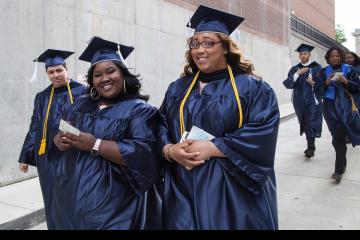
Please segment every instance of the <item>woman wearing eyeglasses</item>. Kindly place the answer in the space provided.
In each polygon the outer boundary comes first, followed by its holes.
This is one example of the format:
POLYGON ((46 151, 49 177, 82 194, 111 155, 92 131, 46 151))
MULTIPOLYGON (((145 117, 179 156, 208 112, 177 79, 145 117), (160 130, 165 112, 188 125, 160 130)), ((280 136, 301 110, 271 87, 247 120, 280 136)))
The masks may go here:
POLYGON ((165 159, 164 164, 163 223, 165 229, 278 229, 274 159, 279 121, 279 110, 275 94, 269 85, 253 76, 251 63, 244 61, 240 52, 235 43, 229 38, 229 34, 242 22, 242 18, 200 5, 190 22, 196 33, 189 41, 189 49, 186 55, 187 63, 182 77, 169 86, 160 110, 161 118, 159 133, 159 146, 165 159), (185 132, 190 132, 187 138, 185 132))

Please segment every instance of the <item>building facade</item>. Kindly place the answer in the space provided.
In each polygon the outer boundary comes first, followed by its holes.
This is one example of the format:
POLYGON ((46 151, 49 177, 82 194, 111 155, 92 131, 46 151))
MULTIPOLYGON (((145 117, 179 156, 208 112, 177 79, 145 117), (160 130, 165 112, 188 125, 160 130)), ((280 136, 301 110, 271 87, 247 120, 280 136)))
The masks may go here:
POLYGON ((354 36, 355 40, 355 51, 358 56, 360 56, 360 29, 355 29, 354 33, 351 34, 354 36))

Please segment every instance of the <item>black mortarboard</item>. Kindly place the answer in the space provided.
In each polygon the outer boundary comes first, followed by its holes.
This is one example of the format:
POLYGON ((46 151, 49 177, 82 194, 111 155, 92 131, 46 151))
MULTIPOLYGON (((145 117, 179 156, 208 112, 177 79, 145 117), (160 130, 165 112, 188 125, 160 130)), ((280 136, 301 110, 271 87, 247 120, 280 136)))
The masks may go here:
POLYGON ((49 49, 42 53, 36 60, 35 58, 34 62, 44 62, 46 68, 49 67, 60 65, 62 65, 65 63, 65 59, 72 55, 74 52, 59 50, 49 49))
POLYGON ((121 44, 105 40, 99 37, 95 36, 90 41, 87 47, 79 58, 81 60, 86 61, 91 63, 91 67, 97 63, 107 61, 118 61, 123 62, 126 66, 125 60, 135 48, 127 46, 121 44))
POLYGON ((303 43, 294 51, 299 52, 310 52, 316 47, 307 44, 303 44, 303 43))
POLYGON ((216 32, 223 33, 229 35, 240 25, 244 18, 231 14, 211 8, 201 5, 200 5, 186 26, 195 29, 195 33, 198 32, 216 32))

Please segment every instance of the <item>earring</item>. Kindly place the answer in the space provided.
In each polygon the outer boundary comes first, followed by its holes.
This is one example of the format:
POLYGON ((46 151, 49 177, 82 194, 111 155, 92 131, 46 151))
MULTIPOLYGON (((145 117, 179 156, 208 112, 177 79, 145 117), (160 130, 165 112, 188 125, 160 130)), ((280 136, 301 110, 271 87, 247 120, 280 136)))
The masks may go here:
POLYGON ((124 94, 126 94, 126 83, 124 79, 123 84, 124 94))
POLYGON ((90 91, 90 97, 94 100, 98 100, 100 98, 100 94, 98 93, 94 87, 92 87, 90 91))
POLYGON ((228 51, 224 51, 225 56, 227 53, 228 55, 228 51))

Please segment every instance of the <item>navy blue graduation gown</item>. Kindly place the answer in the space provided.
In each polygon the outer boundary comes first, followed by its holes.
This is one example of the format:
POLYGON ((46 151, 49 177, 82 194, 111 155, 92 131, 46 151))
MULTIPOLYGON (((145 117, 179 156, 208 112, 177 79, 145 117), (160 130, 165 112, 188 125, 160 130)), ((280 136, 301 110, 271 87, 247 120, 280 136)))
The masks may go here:
MULTIPOLYGON (((279 112, 277 100, 274 92, 266 82, 259 81, 247 75, 236 75, 235 79, 241 100, 244 117, 244 126, 238 130, 239 118, 239 111, 229 77, 207 84, 200 95, 198 87, 194 87, 184 107, 185 126, 187 131, 194 125, 217 137, 211 141, 228 157, 224 158, 212 158, 200 166, 196 167, 189 171, 175 162, 164 161, 163 228, 168 229, 278 229, 276 186, 274 168, 274 159, 279 123, 279 112)), ((172 83, 167 90, 165 98, 160 109, 161 117, 161 122, 159 130, 159 148, 162 149, 166 144, 179 142, 181 137, 179 126, 179 110, 180 104, 193 78, 185 77, 172 83)))
MULTIPOLYGON (((49 101, 52 85, 51 85, 44 90, 36 95, 34 103, 33 115, 32 116, 30 126, 23 145, 18 162, 28 164, 37 167, 44 202, 45 212, 48 228, 51 229, 56 225, 57 217, 55 214, 53 207, 55 203, 53 183, 55 167, 54 164, 59 157, 59 155, 49 155, 49 151, 53 144, 53 139, 54 135, 58 130, 60 120, 64 111, 68 111, 72 106, 70 100, 67 86, 61 88, 55 89, 48 119, 46 153, 40 156, 38 154, 42 137, 43 127, 49 101)), ((70 84, 70 88, 75 101, 86 92, 86 86, 71 80, 70 84)))
MULTIPOLYGON (((292 101, 300 126, 300 135, 306 134, 307 138, 320 138, 322 130, 322 111, 323 105, 321 101, 319 96, 316 96, 315 91, 312 86, 308 84, 306 80, 310 73, 305 73, 295 80, 294 75, 298 69, 305 67, 300 63, 299 64, 291 68, 288 74, 288 78, 283 82, 284 86, 288 89, 293 89, 292 101), (316 99, 317 101, 318 104, 316 104, 316 99)), ((313 62, 307 67, 311 68, 311 72, 314 80, 321 67, 318 63, 313 62)))
MULTIPOLYGON (((332 100, 325 97, 328 89, 324 83, 333 70, 330 66, 328 66, 319 72, 317 84, 319 85, 317 88, 318 94, 322 96, 324 105, 324 117, 330 132, 333 136, 339 127, 344 127, 346 130, 348 139, 352 144, 353 146, 360 145, 360 117, 357 112, 352 112, 352 104, 343 84, 339 82, 333 82, 331 85, 335 87, 335 98, 332 100)), ((342 71, 347 80, 349 81, 348 90, 354 98, 357 108, 360 109, 360 83, 359 74, 353 68, 345 64, 340 68, 334 70, 342 71)))
POLYGON ((360 74, 360 65, 356 65, 358 66, 353 66, 354 71, 359 74, 360 74))
MULTIPOLYGON (((55 207, 59 217, 57 221, 57 229, 146 229, 159 227, 159 222, 154 222, 157 218, 160 222, 160 212, 161 203, 153 183, 159 182, 159 160, 156 147, 159 118, 158 110, 140 99, 124 99, 117 102, 112 106, 99 111, 98 102, 87 96, 79 99, 71 112, 67 114, 66 119, 80 131, 93 134, 97 138, 104 140, 111 140, 117 142, 122 158, 127 166, 121 166, 100 157, 96 157, 87 152, 74 149, 67 151, 55 162, 56 168, 56 179, 55 183, 57 203, 55 207)), ((56 154, 60 151, 54 146, 53 152, 56 154)))

